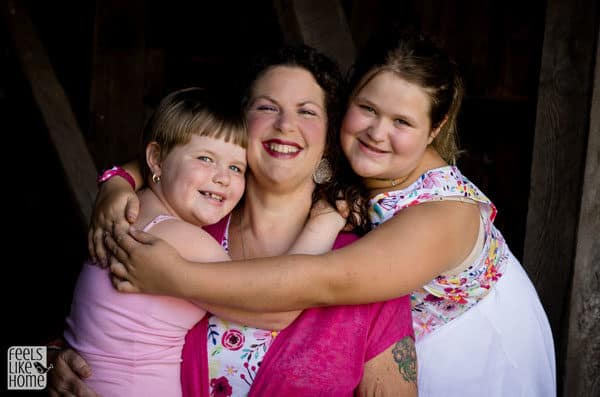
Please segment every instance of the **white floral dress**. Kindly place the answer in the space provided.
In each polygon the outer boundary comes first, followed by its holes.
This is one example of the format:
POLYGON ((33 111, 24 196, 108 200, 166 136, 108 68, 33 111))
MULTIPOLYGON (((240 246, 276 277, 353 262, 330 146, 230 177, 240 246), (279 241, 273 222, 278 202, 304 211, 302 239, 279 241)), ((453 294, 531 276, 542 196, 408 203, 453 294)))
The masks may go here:
POLYGON ((428 171, 407 188, 377 195, 370 200, 370 217, 374 227, 390 219, 403 209, 421 203, 442 200, 459 200, 479 204, 483 236, 483 247, 464 271, 452 276, 439 276, 411 294, 413 325, 416 337, 420 396, 556 396, 555 364, 553 339, 547 318, 534 287, 518 261, 510 251, 503 237, 493 224, 497 210, 487 197, 454 166, 446 166, 428 171))

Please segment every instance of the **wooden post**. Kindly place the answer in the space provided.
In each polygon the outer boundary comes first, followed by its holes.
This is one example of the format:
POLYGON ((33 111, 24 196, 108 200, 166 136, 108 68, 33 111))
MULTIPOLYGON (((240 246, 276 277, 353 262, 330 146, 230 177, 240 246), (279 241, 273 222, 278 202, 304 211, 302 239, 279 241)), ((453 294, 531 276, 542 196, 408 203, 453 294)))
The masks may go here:
MULTIPOLYGON (((523 263, 537 288, 548 315, 553 329, 558 356, 557 363, 559 391, 563 378, 567 338, 566 325, 572 273, 575 260, 579 216, 582 205, 581 197, 584 178, 586 143, 591 132, 589 128, 594 64, 597 52, 596 47, 599 5, 596 0, 576 0, 572 1, 548 0, 546 4, 546 22, 541 64, 535 134, 532 157, 531 180, 523 263)), ((581 255, 585 255, 589 247, 585 241, 586 237, 580 233, 581 255)), ((589 219, 584 229, 597 227, 589 219)), ((582 365, 595 365, 597 374, 597 356, 594 362, 582 363, 582 365)), ((594 187, 590 187, 588 192, 583 194, 593 194, 594 187)), ((593 238, 597 241, 598 235, 597 230, 593 238)), ((587 259, 581 258, 582 266, 587 259)), ((597 383, 597 378, 588 380, 597 383)), ((573 288, 583 288, 582 284, 573 288)), ((566 395, 573 395, 570 390, 566 395)), ((591 291, 580 291, 587 294, 591 291)))
POLYGON ((563 391, 563 396, 600 396, 600 390, 600 196, 600 30, 596 52, 596 60, 587 153, 585 166, 582 199, 579 220, 571 296, 567 350, 567 356, 565 380, 563 391))
POLYGON ((279 22, 287 42, 302 42, 319 50, 336 60, 344 71, 352 64, 355 54, 355 49, 349 27, 342 7, 339 0, 274 0, 274 4, 279 17, 279 22))
POLYGON ((66 177, 67 183, 78 205, 80 218, 83 225, 87 225, 90 218, 97 190, 95 180, 97 172, 94 164, 63 88, 59 82, 42 44, 26 11, 20 1, 8 0, 7 5, 7 22, 22 69, 31 87, 33 96, 48 130, 52 142, 60 160, 66 177))
POLYGON ((90 109, 91 115, 91 127, 90 146, 94 151, 98 164, 101 168, 133 159, 141 150, 141 133, 144 121, 144 98, 145 33, 144 35, 145 11, 144 1, 140 0, 123 1, 117 0, 97 0, 96 5, 96 12, 94 32, 93 56, 90 109))

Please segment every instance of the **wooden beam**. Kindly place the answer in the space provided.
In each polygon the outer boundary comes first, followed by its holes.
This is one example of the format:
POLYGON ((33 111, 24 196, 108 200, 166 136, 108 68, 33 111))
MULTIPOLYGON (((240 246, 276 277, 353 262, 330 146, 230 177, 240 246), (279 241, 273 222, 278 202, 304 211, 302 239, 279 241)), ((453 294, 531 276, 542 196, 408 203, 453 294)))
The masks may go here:
POLYGON ((145 2, 141 0, 122 1, 118 0, 97 0, 96 5, 93 51, 90 109, 91 113, 90 145, 101 168, 133 159, 141 150, 141 133, 144 121, 145 47, 145 2))
POLYGON ((588 140, 594 65, 597 38, 599 5, 597 0, 548 0, 546 4, 545 30, 542 53, 535 132, 532 159, 530 189, 523 263, 536 286, 549 317, 553 329, 558 356, 557 363, 559 390, 563 379, 567 336, 566 329, 571 280, 575 260, 577 232, 585 168, 586 144, 588 140))
POLYGON ((278 15, 281 28, 287 42, 296 43, 301 42, 318 49, 338 62, 344 72, 352 64, 355 54, 355 48, 352 37, 342 6, 338 0, 273 0, 278 15))
POLYGON ((21 1, 8 0, 6 14, 7 23, 21 67, 30 85, 34 99, 48 130, 52 142, 60 160, 66 177, 67 183, 79 208, 79 213, 82 223, 86 226, 90 218, 97 190, 95 180, 97 172, 94 163, 63 88, 59 82, 47 55, 46 51, 36 32, 31 20, 21 1))
MULTIPOLYGON (((600 44, 596 44, 596 61, 587 152, 575 258, 575 263, 571 296, 568 338, 566 371, 563 396, 600 396, 600 227, 600 44)), ((600 29, 597 42, 600 43, 600 29)))

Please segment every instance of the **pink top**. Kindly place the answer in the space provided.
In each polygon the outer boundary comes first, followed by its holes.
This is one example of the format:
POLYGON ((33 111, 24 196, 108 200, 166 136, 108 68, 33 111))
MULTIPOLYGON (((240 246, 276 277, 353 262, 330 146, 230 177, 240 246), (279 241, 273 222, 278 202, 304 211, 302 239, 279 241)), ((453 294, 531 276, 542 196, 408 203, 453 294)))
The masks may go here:
MULTIPOLYGON (((92 368, 94 374, 85 381, 93 390, 103 396, 181 396, 180 372, 181 352, 187 331, 205 315, 204 310, 185 300, 163 296, 118 293, 111 285, 107 270, 85 262, 76 284, 70 313, 64 335, 68 343, 79 352, 92 368)), ((158 217, 145 228, 145 231, 157 223, 170 217, 158 217)))
MULTIPOLYGON (((362 378, 365 363, 407 335, 413 336, 409 299, 405 296, 386 302, 362 305, 326 307, 305 310, 290 326, 280 332, 265 355, 248 396, 311 396, 316 395, 353 396, 362 378)), ((207 322, 205 318, 187 334, 183 351, 182 384, 184 396, 208 396, 207 322)), ((222 222, 205 229, 219 241, 223 238, 227 221, 226 217, 222 222)), ((356 240, 356 235, 341 232, 333 248, 340 248, 356 240)), ((213 396, 229 396, 231 392, 224 388, 220 390, 213 388, 213 396)))

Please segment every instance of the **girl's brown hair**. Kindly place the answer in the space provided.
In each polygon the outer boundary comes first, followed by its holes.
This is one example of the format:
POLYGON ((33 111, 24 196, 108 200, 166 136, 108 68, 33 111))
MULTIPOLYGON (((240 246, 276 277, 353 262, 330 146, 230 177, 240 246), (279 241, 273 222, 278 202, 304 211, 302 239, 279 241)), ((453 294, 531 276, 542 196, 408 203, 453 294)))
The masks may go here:
MULTIPOLYGON (((195 87, 191 87, 172 92, 162 99, 146 124, 143 133, 143 154, 148 143, 155 141, 160 145, 163 159, 175 146, 188 143, 194 135, 219 138, 245 148, 247 147, 247 134, 245 120, 238 106, 233 105, 217 92, 195 87)), ((145 161, 141 161, 144 180, 148 175, 149 170, 145 161)))

